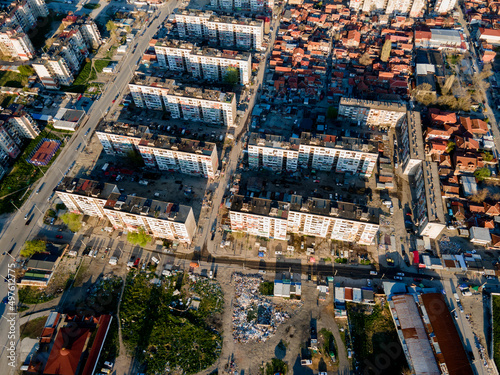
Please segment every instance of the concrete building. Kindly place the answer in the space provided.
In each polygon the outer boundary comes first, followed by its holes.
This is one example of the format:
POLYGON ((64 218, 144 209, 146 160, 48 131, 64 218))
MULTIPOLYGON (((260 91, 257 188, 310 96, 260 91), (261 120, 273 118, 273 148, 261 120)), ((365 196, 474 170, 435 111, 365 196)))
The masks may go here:
POLYGON ((95 50, 99 48, 102 43, 102 39, 100 33, 96 24, 92 19, 88 18, 80 24, 80 31, 88 47, 95 50))
POLYGON ((389 102, 373 101, 358 99, 347 98, 343 97, 340 101, 339 110, 339 117, 357 124, 360 126, 374 126, 384 128, 397 127, 406 115, 406 105, 398 103, 389 102))
POLYGON ((158 41, 155 45, 155 50, 160 67, 175 71, 186 71, 196 78, 200 78, 215 82, 223 82, 230 67, 238 70, 240 84, 249 84, 251 75, 251 53, 216 49, 207 47, 199 48, 194 44, 177 40, 168 40, 158 41))
POLYGON ((69 86, 75 81, 71 70, 63 57, 59 56, 52 57, 46 54, 39 59, 35 61, 32 65, 40 80, 46 89, 58 89, 60 84, 61 85, 69 86))
POLYGON ((48 17, 48 10, 44 0, 22 0, 20 1, 14 1, 0 13, 0 25, 15 28, 19 25, 22 29, 22 32, 26 33, 31 29, 35 27, 37 23, 37 18, 42 17, 48 17))
POLYGON ((380 11, 384 10, 386 7, 388 0, 364 0, 362 10, 363 12, 380 11))
POLYGON ((183 10, 175 14, 178 34, 181 39, 188 38, 195 40, 207 40, 210 44, 229 48, 234 47, 246 50, 254 49, 258 51, 262 50, 262 43, 264 31, 264 24, 262 20, 256 20, 245 18, 238 18, 226 16, 219 16, 215 13, 210 11, 183 10))
POLYGON ((277 171, 295 171, 300 167, 326 171, 345 172, 366 177, 370 177, 376 164, 378 156, 375 149, 367 144, 359 145, 337 142, 335 137, 327 135, 319 135, 313 138, 310 133, 302 133, 300 139, 292 138, 286 142, 279 136, 267 135, 262 138, 260 134, 252 133, 249 138, 248 147, 248 157, 250 168, 256 169, 261 167, 277 171), (369 150, 374 152, 367 152, 369 150))
POLYGON ((146 167, 154 167, 164 171, 179 172, 192 175, 198 175, 207 178, 214 178, 218 167, 217 149, 215 143, 173 137, 152 133, 148 127, 140 125, 136 127, 121 123, 103 123, 95 130, 106 154, 125 156, 130 150, 137 150, 144 160, 146 167))
POLYGON ((20 138, 14 133, 8 123, 0 121, 0 150, 2 151, 0 154, 0 159, 3 161, 8 161, 8 158, 15 159, 18 157, 21 151, 19 147, 20 142, 20 138))
POLYGON ((421 117, 419 111, 410 111, 402 122, 400 127, 396 130, 400 153, 399 157, 401 169, 404 175, 408 176, 408 175, 416 172, 416 167, 422 163, 425 158, 425 154, 423 142, 421 117))
POLYGON ((32 117, 24 111, 17 113, 9 118, 9 124, 15 128, 20 135, 20 136, 24 138, 35 139, 41 132, 36 121, 34 121, 32 117))
POLYGON ((484 41, 489 44, 490 44, 495 47, 500 45, 500 29, 480 28, 479 27, 477 31, 476 38, 480 41, 484 41))
POLYGON ((146 77, 143 79, 136 77, 129 85, 132 96, 137 107, 158 110, 164 109, 169 112, 173 118, 181 118, 185 120, 198 121, 219 124, 223 124, 227 126, 235 126, 236 112, 236 95, 231 92, 224 93, 217 90, 211 90, 192 87, 186 87, 176 86, 174 80, 165 80, 152 77, 146 77))
POLYGON ((212 8, 216 10, 220 9, 224 11, 247 11, 256 12, 271 11, 274 7, 274 0, 211 0, 210 4, 212 8))
POLYGON ((424 8, 426 4, 425 0, 350 0, 350 10, 367 12, 376 11, 380 12, 383 11, 387 14, 402 15, 410 15, 410 17, 421 17, 425 9, 424 8))
POLYGON ((128 196, 121 193, 116 185, 81 179, 76 179, 65 177, 56 188, 56 193, 70 211, 78 212, 86 215, 107 218, 116 229, 136 231, 142 228, 154 237, 180 241, 186 243, 190 243, 196 230, 196 221, 191 207, 134 196, 128 196))
POLYGON ((352 242, 364 245, 370 245, 378 232, 379 228, 375 213, 365 208, 358 207, 351 203, 335 202, 323 199, 313 198, 306 199, 298 195, 292 195, 290 202, 281 202, 258 198, 250 198, 237 195, 233 197, 229 215, 232 231, 239 231, 262 237, 285 240, 288 232, 303 235, 314 236, 347 242, 352 242))
POLYGON ((397 14, 404 15, 409 14, 411 7, 412 9, 413 0, 388 0, 387 3, 385 11, 386 14, 397 14))
POLYGON ((448 13, 449 12, 454 9, 457 2, 457 0, 436 0, 434 7, 434 12, 440 14, 448 13))
POLYGON ((12 57, 19 60, 23 61, 27 61, 34 57, 35 51, 33 46, 28 36, 23 32, 21 27, 17 26, 16 28, 6 27, 2 27, 0 30, 0 50, 3 55, 12 57))

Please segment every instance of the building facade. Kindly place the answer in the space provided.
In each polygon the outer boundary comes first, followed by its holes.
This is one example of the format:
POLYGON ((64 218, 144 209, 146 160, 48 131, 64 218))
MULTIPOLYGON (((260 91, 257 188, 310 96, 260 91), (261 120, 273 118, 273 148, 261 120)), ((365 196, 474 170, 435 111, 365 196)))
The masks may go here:
POLYGON ((220 9, 224 11, 247 11, 256 12, 271 11, 274 7, 274 0, 211 0, 210 4, 212 8, 216 10, 220 9))
POLYGON ((137 107, 158 110, 165 110, 169 112, 173 118, 181 118, 185 120, 199 121, 217 124, 223 124, 227 126, 235 126, 236 114, 236 97, 234 93, 230 92, 224 93, 217 90, 211 90, 192 87, 184 87, 176 86, 174 80, 162 80, 149 77, 144 80, 137 79, 131 82, 129 86, 134 102, 137 107))
POLYGON ((372 244, 379 230, 379 226, 374 216, 376 212, 369 213, 350 203, 336 202, 315 198, 305 199, 300 196, 292 195, 291 202, 281 202, 258 198, 247 198, 237 195, 233 199, 229 213, 231 230, 243 232, 262 237, 286 240, 288 233, 313 236, 366 245, 372 244))
POLYGON ((148 233, 157 238, 163 238, 187 243, 191 242, 196 230, 196 221, 191 207, 134 196, 128 196, 121 193, 116 185, 81 179, 75 179, 66 177, 56 188, 56 193, 70 211, 101 218, 107 218, 115 229, 136 231, 142 228, 148 233))
POLYGON ((157 168, 162 171, 179 172, 186 174, 201 176, 214 179, 218 166, 217 146, 213 143, 187 139, 180 139, 163 135, 152 134, 147 127, 142 126, 133 128, 124 124, 114 124, 104 123, 97 128, 96 133, 107 155, 119 155, 124 156, 132 150, 137 150, 142 157, 147 167, 157 168))
POLYGON ((264 24, 262 20, 256 20, 245 18, 237 18, 225 16, 219 16, 213 12, 209 11, 204 12, 192 10, 183 10, 175 15, 178 34, 181 39, 190 38, 194 40, 207 40, 210 44, 228 48, 235 47, 246 50, 254 49, 258 51, 262 50, 262 44, 264 32, 264 24))
POLYGON ((434 7, 434 9, 435 13, 442 14, 447 13, 454 9, 457 2, 457 0, 436 0, 434 7))
POLYGON ((29 38, 22 30, 20 26, 15 27, 17 28, 4 27, 0 29, 0 50, 3 55, 10 56, 16 59, 23 61, 28 61, 34 57, 35 51, 33 46, 29 38))
POLYGON ((251 57, 250 53, 216 49, 207 47, 200 48, 191 43, 174 40, 158 41, 155 46, 155 50, 159 64, 163 68, 175 71, 184 71, 189 73, 196 78, 200 78, 215 82, 224 82, 228 72, 228 69, 233 68, 237 70, 240 84, 249 84, 251 75, 251 57))
POLYGON ((23 112, 17 114, 9 118, 9 124, 14 127, 23 138, 35 139, 41 132, 37 124, 30 115, 23 111, 23 112))
POLYGON ((301 139, 293 138, 286 142, 281 137, 268 135, 264 138, 258 134, 254 133, 249 136, 248 149, 249 168, 256 169, 261 167, 276 171, 284 170, 294 172, 300 167, 325 171, 331 171, 355 174, 365 177, 371 177, 377 162, 378 154, 374 152, 369 152, 347 148, 341 143, 336 143, 335 137, 324 135, 313 137, 308 133, 302 133, 301 139))
POLYGON ((354 123, 358 123, 359 126, 373 126, 385 128, 397 127, 406 115, 406 105, 398 103, 374 101, 348 98, 343 97, 340 101, 339 110, 339 116, 344 119, 354 123))

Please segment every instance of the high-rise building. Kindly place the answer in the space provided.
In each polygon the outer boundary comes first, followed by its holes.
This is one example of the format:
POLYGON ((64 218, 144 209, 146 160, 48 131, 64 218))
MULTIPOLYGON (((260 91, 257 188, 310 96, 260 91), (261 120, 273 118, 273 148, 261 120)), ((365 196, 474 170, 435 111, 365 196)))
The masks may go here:
POLYGON ((102 39, 99 31, 97 26, 93 20, 88 16, 77 16, 73 14, 70 14, 63 19, 62 22, 66 30, 71 30, 67 27, 71 26, 74 28, 78 28, 86 44, 88 49, 98 49, 102 42, 102 39))
POLYGON ((46 89, 58 89, 60 85, 70 86, 74 80, 73 74, 64 57, 60 56, 51 57, 47 54, 44 54, 41 58, 35 61, 32 65, 40 80, 46 89))
POLYGON ((42 17, 48 17, 48 10, 44 0, 21 0, 12 2, 11 4, 0 13, 0 25, 15 28, 19 25, 22 29, 22 32, 26 33, 31 29, 35 27, 37 22, 37 18, 42 17))
POLYGON ((320 135, 312 138, 310 133, 302 133, 301 138, 292 138, 286 143, 281 136, 268 135, 263 138, 260 134, 252 133, 249 138, 248 145, 248 154, 249 166, 254 169, 262 167, 276 171, 296 171, 299 167, 325 171, 345 172, 370 178, 376 165, 378 157, 376 150, 372 145, 373 152, 369 152, 370 146, 366 144, 361 145, 345 144, 336 141, 336 138, 328 135, 320 135))
POLYGON ((405 15, 409 13, 412 6, 413 0, 388 0, 386 6, 385 13, 388 14, 405 14, 405 15))
POLYGON ((406 105, 398 103, 365 100, 348 98, 343 97, 340 101, 339 110, 339 116, 342 118, 362 126, 391 127, 397 127, 406 115, 406 105))
POLYGON ((128 84, 136 107, 158 110, 162 110, 164 104, 166 112, 167 110, 173 118, 181 118, 186 120, 201 121, 210 123, 223 124, 227 126, 235 126, 236 112, 236 101, 235 94, 231 92, 226 93, 216 90, 211 90, 192 87, 184 87, 176 86, 174 80, 164 80, 152 77, 148 77, 144 79, 136 78, 128 84))
POLYGON ((34 56, 35 52, 34 48, 30 40, 27 35, 22 31, 22 27, 18 26, 14 28, 8 27, 2 27, 0 30, 0 50, 4 56, 9 56, 24 61, 30 60, 34 56))
POLYGON ((144 126, 135 127, 127 124, 117 123, 103 123, 97 128, 96 133, 107 155, 125 155, 132 150, 137 150, 142 157, 147 167, 153 167, 163 171, 180 172, 186 174, 201 176, 208 178, 214 178, 218 165, 217 149, 215 143, 172 137, 159 134, 153 134, 148 127, 144 126))
POLYGON ((350 0, 350 10, 367 12, 376 11, 385 11, 386 14, 409 15, 412 17, 419 17, 423 16, 424 8, 426 4, 425 0, 350 0))
POLYGON ((240 49, 249 50, 253 49, 258 51, 262 50, 262 45, 264 30, 264 24, 262 20, 256 20, 245 18, 237 18, 226 16, 219 16, 209 10, 205 12, 190 10, 191 11, 183 10, 175 15, 176 23, 179 36, 181 39, 188 38, 195 40, 207 40, 211 45, 220 46, 227 48, 236 47, 240 49))
POLYGON ((364 0, 362 11, 365 12, 380 11, 385 9, 387 4, 387 0, 364 0))
POLYGON ((177 40, 172 40, 169 39, 156 42, 155 47, 157 59, 161 67, 175 71, 186 71, 194 77, 204 79, 215 82, 223 82, 228 72, 228 69, 233 68, 237 70, 239 81, 242 84, 249 84, 251 75, 251 54, 247 52, 239 52, 227 50, 222 50, 206 47, 201 48, 191 43, 177 40))
POLYGON ((11 126, 15 128, 17 132, 22 138, 35 139, 41 132, 35 120, 27 113, 22 109, 22 105, 20 108, 13 113, 8 113, 10 108, 3 112, 2 111, 2 116, 6 111, 9 116, 8 122, 11 126))
POLYGON ((377 210, 359 207, 351 203, 339 202, 315 198, 306 199, 299 195, 292 195, 290 202, 282 202, 259 198, 253 198, 234 195, 229 213, 231 230, 243 232, 262 237, 286 240, 287 233, 314 236, 364 245, 372 244, 379 229, 377 210))
POLYGON ((3 152, 1 156, 5 162, 6 161, 5 156, 7 155, 12 159, 16 159, 19 155, 21 151, 19 147, 20 141, 16 134, 13 134, 10 128, 9 124, 2 121, 0 121, 0 148, 3 152))
POLYGON ((191 207, 167 202, 154 200, 121 193, 116 185, 89 180, 65 177, 56 188, 56 193, 70 211, 77 212, 87 215, 102 218, 107 218, 115 229, 136 231, 142 228, 148 233, 157 238, 163 238, 187 243, 191 242, 196 230, 196 221, 191 207))

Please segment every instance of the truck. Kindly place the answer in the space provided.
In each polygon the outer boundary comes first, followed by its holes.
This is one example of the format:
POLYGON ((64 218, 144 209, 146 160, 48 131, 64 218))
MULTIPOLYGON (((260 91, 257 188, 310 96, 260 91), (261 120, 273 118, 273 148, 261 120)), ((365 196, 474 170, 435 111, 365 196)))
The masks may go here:
POLYGON ((111 257, 109 261, 110 266, 111 265, 116 265, 117 263, 117 259, 118 261, 117 257, 111 257))

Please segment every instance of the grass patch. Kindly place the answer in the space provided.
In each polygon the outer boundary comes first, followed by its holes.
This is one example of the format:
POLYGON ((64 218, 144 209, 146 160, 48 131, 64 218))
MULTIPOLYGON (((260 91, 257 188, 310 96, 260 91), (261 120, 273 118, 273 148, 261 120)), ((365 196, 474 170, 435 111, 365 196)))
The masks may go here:
MULTIPOLYGON (((190 374, 196 373, 212 365, 220 355, 222 341, 220 335, 204 321, 196 311, 185 308, 188 296, 188 291, 182 281, 183 277, 174 276, 163 281, 161 285, 152 282, 155 275, 131 271, 128 276, 120 310, 120 315, 123 339, 131 352, 135 353, 137 360, 145 366, 147 374, 165 373, 176 372, 190 374), (176 288, 181 293, 174 296, 176 288)), ((208 308, 211 304, 204 302, 205 296, 199 296, 201 300, 200 307, 205 303, 208 308)), ((205 295, 207 289, 201 287, 201 294, 205 295)))
POLYGON ((28 76, 22 75, 22 74, 11 71, 0 71, 0 86, 5 87, 9 87, 22 88, 28 85, 28 76))
POLYGON ((371 306, 355 304, 348 304, 347 308, 348 312, 352 336, 353 348, 357 362, 360 367, 360 371, 364 373, 368 373, 372 371, 371 367, 376 363, 380 366, 378 359, 390 355, 390 362, 384 363, 386 367, 382 369, 384 373, 391 374, 401 374, 408 370, 406 359, 398 338, 387 303, 383 309, 380 305, 371 306), (400 348, 398 356, 394 358, 392 350, 389 354, 385 349, 389 343, 396 345, 400 348))
POLYGON ((29 189, 48 169, 52 163, 58 156, 62 149, 62 145, 52 159, 48 166, 39 168, 25 161, 31 153, 43 138, 56 139, 61 139, 56 135, 45 130, 44 129, 38 137, 28 143, 24 150, 13 165, 10 171, 3 179, 0 184, 0 214, 13 212, 17 208, 13 205, 20 207, 29 196, 29 193, 26 193, 26 189, 29 189))
POLYGON ((39 337, 42 331, 44 326, 47 319, 46 315, 43 317, 35 318, 20 326, 20 340, 21 340, 28 337, 29 338, 35 339, 39 337))
POLYGON ((95 69, 98 73, 102 73, 103 69, 107 67, 110 63, 110 61, 108 60, 94 60, 94 67, 95 69))
POLYGON ((34 304, 47 302, 59 296, 56 294, 48 294, 43 290, 34 287, 26 286, 28 287, 23 287, 19 289, 18 294, 19 299, 19 303, 24 304, 34 304))
POLYGON ((78 75, 71 86, 62 86, 61 89, 66 92, 81 93, 85 93, 89 81, 95 80, 97 77, 96 73, 94 69, 92 69, 92 62, 86 62, 78 75))
POLYGON ((493 358, 497 368, 500 368, 500 296, 492 295, 492 303, 493 325, 493 358))
POLYGON ((94 3, 90 4, 86 4, 82 6, 87 9, 92 9, 92 10, 96 9, 100 7, 100 4, 98 3, 94 3))
POLYGON ((106 56, 107 59, 111 59, 114 55, 118 47, 117 46, 113 46, 107 51, 106 56))

